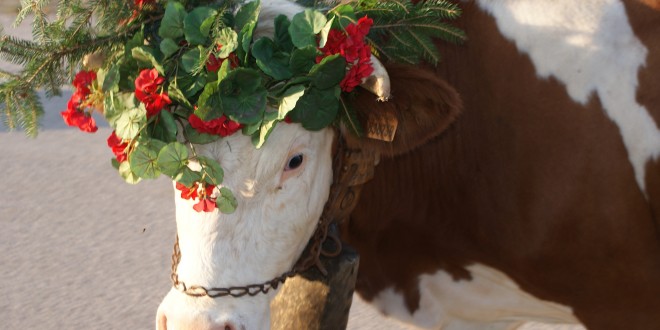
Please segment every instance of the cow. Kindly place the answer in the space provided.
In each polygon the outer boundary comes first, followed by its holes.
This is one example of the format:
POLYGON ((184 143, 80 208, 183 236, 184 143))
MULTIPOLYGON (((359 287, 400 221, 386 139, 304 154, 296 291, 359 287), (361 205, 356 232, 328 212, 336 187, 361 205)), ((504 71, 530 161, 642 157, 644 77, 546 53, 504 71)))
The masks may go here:
MULTIPOLYGON (((463 46, 437 44, 444 58, 437 67, 386 65, 391 87, 391 100, 382 103, 369 93, 359 93, 353 104, 363 117, 394 116, 398 122, 394 142, 365 139, 329 128, 311 133, 296 124, 278 125, 263 148, 256 150, 246 136, 232 135, 214 144, 198 146, 198 152, 216 158, 226 170, 225 185, 236 191, 239 207, 233 215, 193 212, 190 201, 175 197, 180 257, 177 279, 200 286, 225 287, 267 282, 292 268, 314 231, 330 191, 334 143, 339 135, 378 156, 373 178, 364 185, 358 204, 340 229, 342 239, 356 248, 361 257, 356 289, 361 296, 385 314, 424 329, 509 329, 526 320, 561 323, 580 323, 590 329, 660 329, 660 160, 660 130, 660 0, 474 0, 458 2, 464 12, 456 23, 470 38, 463 46)), ((276 290, 250 297, 194 298, 173 287, 157 310, 157 329, 264 329, 269 327, 269 303, 276 290)), ((285 0, 263 1, 262 33, 269 33, 268 24, 279 12, 291 16, 301 9, 285 0)))

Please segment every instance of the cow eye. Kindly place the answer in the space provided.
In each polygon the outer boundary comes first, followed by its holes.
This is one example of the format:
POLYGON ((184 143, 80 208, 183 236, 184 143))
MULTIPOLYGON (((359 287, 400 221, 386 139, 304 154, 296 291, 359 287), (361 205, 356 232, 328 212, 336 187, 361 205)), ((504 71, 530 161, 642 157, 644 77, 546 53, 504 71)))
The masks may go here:
POLYGON ((285 168, 285 171, 293 170, 297 168, 302 164, 304 159, 302 154, 297 154, 292 157, 289 160, 285 168))

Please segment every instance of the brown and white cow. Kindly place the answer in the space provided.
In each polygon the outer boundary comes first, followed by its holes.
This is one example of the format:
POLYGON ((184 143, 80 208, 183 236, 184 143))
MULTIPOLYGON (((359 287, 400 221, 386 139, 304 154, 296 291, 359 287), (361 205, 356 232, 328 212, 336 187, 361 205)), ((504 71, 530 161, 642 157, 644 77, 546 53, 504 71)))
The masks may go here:
MULTIPOLYGON (((388 66, 393 95, 389 102, 379 103, 363 92, 355 102, 359 110, 369 115, 394 113, 400 122, 394 143, 360 140, 364 148, 376 148, 382 156, 373 180, 364 187, 360 202, 342 231, 342 237, 362 255, 356 291, 385 313, 423 328, 510 328, 525 320, 566 323, 582 323, 591 329, 660 329, 660 166, 660 131, 656 123, 660 118, 660 0, 475 0, 459 2, 464 12, 458 24, 470 38, 464 46, 439 45, 444 58, 437 69, 388 66)), ((238 194, 239 208, 233 215, 195 213, 188 201, 176 197, 181 256, 179 279, 200 285, 223 287, 265 282, 290 269, 310 237, 327 198, 332 177, 331 150, 335 131, 309 132, 294 124, 278 126, 263 149, 255 150, 247 137, 236 135, 198 149, 219 160, 226 171, 226 185, 238 194)), ((173 289, 165 298, 158 311, 158 329, 264 329, 269 327, 268 305, 274 294, 237 298, 193 298, 173 289)), ((265 24, 277 13, 291 15, 300 10, 284 0, 263 1, 265 24)))

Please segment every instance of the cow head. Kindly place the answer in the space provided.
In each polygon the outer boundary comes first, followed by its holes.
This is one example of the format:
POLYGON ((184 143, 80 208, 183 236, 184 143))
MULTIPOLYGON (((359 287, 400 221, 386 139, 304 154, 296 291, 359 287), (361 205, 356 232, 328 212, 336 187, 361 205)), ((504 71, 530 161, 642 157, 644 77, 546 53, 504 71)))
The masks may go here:
MULTIPOLYGON (((332 177, 332 148, 338 131, 328 128, 315 132, 307 131, 297 124, 282 123, 274 129, 265 145, 258 150, 253 146, 249 137, 236 134, 213 143, 196 147, 197 152, 217 160, 225 170, 224 185, 235 193, 239 206, 233 214, 223 214, 216 211, 209 213, 199 213, 193 210, 193 201, 181 199, 178 192, 175 196, 177 228, 181 258, 178 267, 178 278, 185 283, 208 287, 226 288, 267 282, 290 270, 297 260, 314 231, 329 194, 332 177)), ((431 73, 412 67, 398 66, 389 68, 393 94, 389 102, 378 102, 373 95, 361 90, 353 103, 365 121, 385 114, 396 117, 399 122, 395 140, 391 143, 374 141, 368 142, 346 133, 344 137, 350 143, 376 149, 378 153, 388 156, 404 153, 442 132, 457 116, 460 106, 459 98, 452 88, 431 73)), ((276 292, 236 298, 191 297, 172 287, 158 309, 157 329, 266 329, 270 327, 269 305, 276 292)))

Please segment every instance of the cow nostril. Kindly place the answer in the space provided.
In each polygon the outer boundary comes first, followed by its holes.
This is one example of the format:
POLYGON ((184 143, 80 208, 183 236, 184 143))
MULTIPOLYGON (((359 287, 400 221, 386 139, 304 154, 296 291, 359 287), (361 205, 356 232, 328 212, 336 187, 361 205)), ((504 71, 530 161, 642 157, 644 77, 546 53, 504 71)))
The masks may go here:
POLYGON ((220 322, 222 323, 217 323, 209 329, 214 330, 233 330, 246 329, 243 327, 238 327, 233 324, 234 323, 228 322, 220 322))

